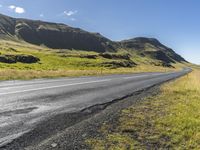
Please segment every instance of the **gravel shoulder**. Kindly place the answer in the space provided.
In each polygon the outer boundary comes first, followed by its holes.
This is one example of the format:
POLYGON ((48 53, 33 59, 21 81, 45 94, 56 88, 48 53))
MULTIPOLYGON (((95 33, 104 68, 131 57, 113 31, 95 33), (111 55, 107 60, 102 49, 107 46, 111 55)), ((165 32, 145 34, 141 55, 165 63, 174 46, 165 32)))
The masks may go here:
POLYGON ((56 150, 79 149, 91 149, 85 144, 85 140, 99 135, 98 130, 104 122, 115 124, 119 115, 121 110, 135 104, 140 101, 145 97, 155 95, 159 93, 159 85, 153 87, 136 92, 131 95, 125 97, 121 99, 118 99, 106 104, 92 106, 92 107, 85 109, 79 112, 73 113, 60 114, 53 117, 38 125, 35 129, 10 143, 0 149, 7 150, 24 150, 22 149, 31 150, 47 150, 52 149, 56 150))

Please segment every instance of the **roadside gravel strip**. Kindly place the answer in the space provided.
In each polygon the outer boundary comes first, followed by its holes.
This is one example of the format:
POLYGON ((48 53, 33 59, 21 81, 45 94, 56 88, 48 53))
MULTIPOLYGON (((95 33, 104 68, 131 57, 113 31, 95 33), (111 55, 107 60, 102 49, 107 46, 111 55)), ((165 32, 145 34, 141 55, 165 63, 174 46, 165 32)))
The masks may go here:
POLYGON ((108 122, 115 123, 115 119, 117 118, 120 111, 125 108, 139 101, 144 97, 157 94, 159 91, 159 85, 162 83, 184 75, 190 71, 186 71, 185 73, 179 74, 173 78, 169 78, 163 81, 139 90, 134 91, 130 94, 120 98, 107 102, 100 104, 93 105, 89 107, 85 108, 80 111, 68 112, 53 115, 49 118, 36 125, 33 130, 24 134, 20 137, 7 144, 0 148, 4 150, 33 150, 58 149, 62 150, 85 149, 90 149, 84 144, 85 139, 96 136, 99 128, 103 122, 108 122))
POLYGON ((85 143, 84 144, 85 139, 93 137, 97 135, 99 127, 105 122, 109 122, 114 123, 118 116, 121 110, 139 101, 144 97, 157 94, 159 90, 159 86, 156 86, 136 92, 133 94, 106 104, 98 105, 88 108, 76 113, 66 114, 61 114, 44 121, 48 123, 41 123, 32 131, 15 140, 11 143, 1 148, 4 150, 63 150, 76 150, 89 149, 85 143), (46 139, 42 141, 45 137, 46 139))

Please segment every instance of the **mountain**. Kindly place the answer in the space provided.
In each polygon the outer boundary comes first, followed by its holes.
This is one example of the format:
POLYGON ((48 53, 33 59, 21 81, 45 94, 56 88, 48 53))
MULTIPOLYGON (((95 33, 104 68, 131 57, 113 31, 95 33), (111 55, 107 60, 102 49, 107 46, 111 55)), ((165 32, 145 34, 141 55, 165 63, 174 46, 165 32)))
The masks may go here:
POLYGON ((50 48, 57 49, 72 49, 90 51, 95 51, 100 53, 107 52, 116 52, 120 49, 130 50, 135 51, 140 55, 144 57, 146 56, 155 59, 168 63, 181 62, 186 60, 177 54, 171 49, 162 44, 157 40, 152 38, 148 38, 142 37, 125 40, 118 42, 113 41, 105 37, 98 33, 94 33, 88 32, 78 28, 74 28, 64 24, 52 23, 47 22, 30 20, 26 19, 18 19, 10 17, 4 15, 0 15, 0 38, 6 38, 18 40, 22 40, 29 43, 37 45, 44 45, 50 48))
POLYGON ((167 63, 174 63, 175 61, 178 62, 185 62, 186 60, 170 48, 162 44, 156 39, 152 38, 138 37, 139 38, 128 39, 130 40, 125 40, 120 42, 122 48, 127 49, 131 49, 137 51, 140 55, 147 56, 152 57, 150 58, 157 59, 163 61, 167 63))
POLYGON ((78 28, 73 28, 69 26, 62 24, 52 23, 40 21, 36 21, 25 19, 18 19, 9 17, 4 15, 0 15, 0 36, 3 38, 16 38, 27 42, 33 44, 40 45, 44 45, 50 48, 70 49, 74 49, 92 51, 102 52, 109 51, 113 52, 116 48, 115 47, 116 43, 115 43, 99 34, 100 33, 94 33, 88 32, 78 28))

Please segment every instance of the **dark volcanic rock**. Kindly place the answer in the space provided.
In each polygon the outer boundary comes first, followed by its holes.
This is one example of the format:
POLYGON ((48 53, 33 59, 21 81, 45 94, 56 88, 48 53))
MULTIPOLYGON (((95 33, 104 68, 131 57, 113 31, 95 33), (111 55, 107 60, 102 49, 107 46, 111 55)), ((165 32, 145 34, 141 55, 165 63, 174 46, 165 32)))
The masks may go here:
POLYGON ((35 63, 39 61, 40 61, 40 59, 34 56, 30 55, 0 55, 0 62, 7 63, 15 63, 19 62, 24 63, 35 63))
POLYGON ((7 63, 16 63, 16 60, 14 56, 12 55, 0 55, 0 62, 7 63))
POLYGON ((105 67, 106 67, 114 69, 114 68, 118 68, 122 67, 129 68, 133 67, 137 65, 136 63, 130 60, 126 60, 124 61, 115 61, 105 62, 101 64, 105 67))
POLYGON ((35 63, 39 61, 40 61, 40 59, 34 56, 30 55, 16 55, 16 57, 15 57, 17 62, 26 63, 35 63))
POLYGON ((102 53, 100 54, 99 55, 99 56, 109 59, 123 59, 130 60, 130 54, 126 54, 112 53, 102 53))

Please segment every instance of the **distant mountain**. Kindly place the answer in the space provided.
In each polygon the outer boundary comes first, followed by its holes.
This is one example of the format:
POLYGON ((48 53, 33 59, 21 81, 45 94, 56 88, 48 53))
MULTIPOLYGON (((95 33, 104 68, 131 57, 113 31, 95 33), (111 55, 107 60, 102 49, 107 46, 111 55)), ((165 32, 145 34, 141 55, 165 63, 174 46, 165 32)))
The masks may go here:
POLYGON ((136 51, 141 55, 146 56, 163 61, 169 63, 177 61, 178 62, 184 61, 186 60, 177 54, 171 49, 167 47, 162 44, 157 40, 152 38, 146 38, 142 37, 116 42, 112 41, 98 33, 94 33, 88 32, 78 28, 74 28, 64 24, 53 23, 24 19, 18 19, 10 17, 4 15, 0 15, 0 38, 5 38, 21 40, 25 41, 32 44, 40 45, 44 45, 50 48, 61 49, 73 49, 90 51, 94 51, 102 53, 105 52, 116 52, 120 49, 127 49, 131 50, 136 51))
POLYGON ((158 59, 165 62, 169 63, 177 61, 178 62, 186 61, 185 59, 176 53, 170 48, 162 44, 156 39, 152 38, 138 37, 139 38, 128 39, 130 40, 125 40, 120 42, 122 48, 123 47, 125 49, 131 49, 136 51, 140 54, 145 56, 146 55, 151 57, 152 58, 158 59))

